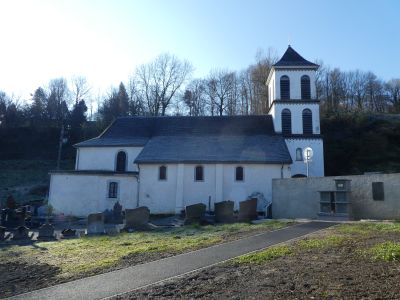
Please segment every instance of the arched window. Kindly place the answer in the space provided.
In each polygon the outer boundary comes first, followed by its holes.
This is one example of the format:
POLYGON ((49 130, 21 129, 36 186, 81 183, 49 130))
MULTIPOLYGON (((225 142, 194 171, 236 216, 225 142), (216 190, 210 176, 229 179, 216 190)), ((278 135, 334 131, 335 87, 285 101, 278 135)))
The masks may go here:
POLYGON ((301 78, 301 98, 304 99, 311 99, 310 82, 310 77, 307 75, 303 75, 301 78))
POLYGON ((159 180, 167 180, 167 167, 165 166, 160 166, 159 169, 159 180))
POLYGON ((313 133, 312 124, 312 113, 310 109, 304 109, 302 113, 303 127, 303 134, 311 134, 313 133))
POLYGON ((288 76, 285 75, 280 78, 280 90, 281 96, 280 94, 282 100, 286 100, 290 99, 290 80, 288 76))
POLYGON ((126 153, 123 151, 119 151, 117 155, 116 166, 116 171, 119 172, 125 172, 126 170, 126 153))
POLYGON ((303 159, 302 150, 301 148, 297 148, 296 151, 296 161, 302 161, 303 159))
POLYGON ((243 181, 244 179, 244 168, 240 166, 238 166, 237 168, 236 166, 235 173, 235 180, 238 181, 243 181))
POLYGON ((291 118, 291 113, 289 109, 284 109, 281 114, 282 128, 282 133, 285 135, 289 135, 292 133, 291 118))
POLYGON ((203 181, 204 179, 204 177, 203 166, 196 166, 195 169, 195 181, 203 181))

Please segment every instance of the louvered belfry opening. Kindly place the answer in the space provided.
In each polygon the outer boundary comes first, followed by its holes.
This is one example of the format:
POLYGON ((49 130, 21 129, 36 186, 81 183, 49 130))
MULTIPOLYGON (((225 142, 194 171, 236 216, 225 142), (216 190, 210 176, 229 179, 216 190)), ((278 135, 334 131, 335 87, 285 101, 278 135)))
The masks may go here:
POLYGON ((285 75, 280 78, 280 89, 281 95, 280 95, 282 100, 289 100, 290 98, 290 80, 288 76, 285 75))
POLYGON ((289 109, 284 109, 281 114, 282 124, 282 133, 285 135, 290 135, 292 132, 291 117, 291 113, 289 109))
POLYGON ((312 126, 312 113, 310 109, 304 109, 302 113, 303 127, 303 134, 311 134, 313 133, 312 126))
POLYGON ((301 78, 301 98, 306 100, 311 99, 310 83, 310 79, 308 75, 303 75, 301 78))

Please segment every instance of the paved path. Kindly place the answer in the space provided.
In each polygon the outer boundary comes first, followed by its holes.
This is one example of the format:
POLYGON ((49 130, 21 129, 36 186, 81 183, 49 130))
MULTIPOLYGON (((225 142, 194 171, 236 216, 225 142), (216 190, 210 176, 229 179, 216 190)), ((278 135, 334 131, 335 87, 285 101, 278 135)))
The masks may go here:
POLYGON ((310 222, 293 226, 270 232, 263 233, 227 243, 217 245, 202 249, 131 267, 77 280, 19 295, 13 297, 10 299, 55 299, 59 300, 64 299, 100 299, 131 291, 135 289, 196 270, 216 264, 240 255, 265 248, 270 246, 297 238, 334 225, 334 223, 324 222, 310 222))

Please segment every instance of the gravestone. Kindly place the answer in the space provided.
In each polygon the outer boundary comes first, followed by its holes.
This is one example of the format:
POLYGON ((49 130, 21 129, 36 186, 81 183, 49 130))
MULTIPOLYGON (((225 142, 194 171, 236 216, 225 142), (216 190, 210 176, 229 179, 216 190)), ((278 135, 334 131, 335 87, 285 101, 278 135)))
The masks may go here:
POLYGON ((113 223, 113 212, 111 210, 107 209, 103 211, 104 218, 104 222, 105 224, 109 224, 113 223))
POLYGON ((113 223, 116 224, 121 224, 123 223, 122 206, 118 201, 114 204, 112 212, 113 214, 113 223))
POLYGON ((16 209, 17 205, 15 200, 13 196, 11 195, 10 194, 7 198, 6 203, 7 208, 12 209, 16 209))
POLYGON ((94 213, 88 215, 87 228, 87 234, 90 235, 103 234, 104 232, 104 215, 101 213, 94 213))
POLYGON ((224 201, 215 203, 214 206, 215 206, 214 210, 215 216, 215 220, 216 222, 225 223, 230 223, 234 221, 234 203, 235 202, 227 200, 229 201, 224 201))
POLYGON ((63 238, 71 238, 76 237, 76 230, 75 230, 68 228, 69 229, 65 229, 61 231, 62 237, 63 238))
POLYGON ((7 210, 8 209, 2 209, 1 212, 1 221, 0 226, 6 226, 7 210))
POLYGON ((4 241, 6 237, 5 235, 6 229, 5 227, 1 226, 0 227, 0 241, 4 241))
POLYGON ((248 221, 252 220, 257 219, 258 216, 257 211, 257 198, 252 198, 252 199, 240 202, 239 205, 239 215, 238 220, 241 221, 248 221))
POLYGON ((39 240, 50 240, 55 239, 54 232, 54 227, 52 224, 46 223, 39 228, 39 234, 37 238, 39 240))
POLYGON ((123 228, 127 230, 132 229, 144 229, 148 228, 148 223, 150 214, 150 210, 147 207, 143 206, 144 207, 140 207, 133 209, 125 209, 125 228, 123 228))
POLYGON ((112 225, 106 225, 105 228, 105 233, 108 235, 118 235, 116 234, 120 233, 120 229, 118 225, 110 224, 112 225))
POLYGON ((206 205, 202 203, 197 203, 199 204, 190 205, 185 207, 185 224, 189 224, 198 222, 202 222, 203 219, 204 221, 206 209, 206 205))
POLYGON ((14 231, 12 240, 30 240, 29 233, 29 228, 28 228, 24 226, 20 226, 14 231))

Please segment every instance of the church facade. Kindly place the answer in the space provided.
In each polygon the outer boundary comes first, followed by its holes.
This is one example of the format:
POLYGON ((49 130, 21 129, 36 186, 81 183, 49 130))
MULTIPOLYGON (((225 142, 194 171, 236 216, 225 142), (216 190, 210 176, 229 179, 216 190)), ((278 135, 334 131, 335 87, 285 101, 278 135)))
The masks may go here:
POLYGON ((316 98, 315 75, 318 66, 306 60, 289 46, 282 58, 273 66, 266 82, 270 96, 269 113, 263 116, 173 117, 130 117, 118 118, 98 137, 76 144, 77 153, 74 171, 51 171, 49 202, 53 207, 55 212, 67 215, 84 216, 109 209, 118 201, 127 209, 146 205, 153 214, 179 213, 187 204, 204 203, 212 210, 215 202, 226 200, 235 201, 235 207, 253 193, 262 193, 268 202, 272 202, 272 178, 306 177, 307 167, 303 160, 303 152, 306 147, 312 148, 314 154, 312 160, 308 165, 308 175, 314 177, 324 176, 323 140, 320 134, 319 103, 316 98))

